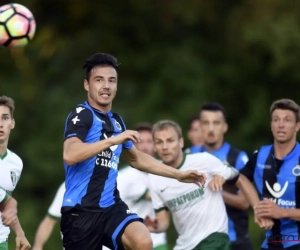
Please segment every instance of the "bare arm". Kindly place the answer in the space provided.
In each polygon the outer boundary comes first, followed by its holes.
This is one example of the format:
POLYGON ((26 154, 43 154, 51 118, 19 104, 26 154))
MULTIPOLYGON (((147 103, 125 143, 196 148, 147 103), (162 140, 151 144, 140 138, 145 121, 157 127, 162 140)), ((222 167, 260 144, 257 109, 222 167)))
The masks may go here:
POLYGON ((151 156, 140 151, 139 151, 134 147, 131 148, 131 149, 123 151, 123 156, 130 166, 145 172, 176 179, 180 178, 179 177, 179 171, 171 167, 165 165, 161 163, 151 156))
POLYGON ((225 191, 222 192, 222 193, 224 201, 227 205, 234 207, 241 210, 245 210, 248 209, 250 204, 249 204, 248 200, 247 200, 242 192, 238 192, 237 194, 233 194, 229 192, 225 191))
POLYGON ((247 198, 253 208, 258 204, 260 200, 256 190, 255 189, 253 185, 244 175, 240 174, 238 179, 235 185, 240 189, 247 198))
POLYGON ((149 231, 153 233, 159 233, 164 232, 168 229, 169 225, 169 212, 166 210, 162 210, 158 212, 157 212, 155 218, 146 217, 144 221, 145 224, 149 231))
POLYGON ((14 198, 10 197, 7 197, 4 202, 0 205, 0 209, 2 213, 1 218, 2 216, 2 223, 7 226, 11 226, 17 222, 17 202, 14 198))
POLYGON ((107 139, 102 140, 98 142, 92 143, 83 143, 79 138, 75 137, 72 137, 66 140, 65 140, 63 148, 63 157, 64 161, 69 165, 67 166, 71 166, 75 164, 86 160, 92 157, 105 150, 114 144, 112 137, 107 139))
POLYGON ((54 227, 57 222, 57 220, 53 219, 50 217, 49 216, 45 216, 43 220, 40 224, 38 230, 37 230, 34 243, 33 248, 32 250, 42 250, 44 245, 48 240, 52 232, 54 227))

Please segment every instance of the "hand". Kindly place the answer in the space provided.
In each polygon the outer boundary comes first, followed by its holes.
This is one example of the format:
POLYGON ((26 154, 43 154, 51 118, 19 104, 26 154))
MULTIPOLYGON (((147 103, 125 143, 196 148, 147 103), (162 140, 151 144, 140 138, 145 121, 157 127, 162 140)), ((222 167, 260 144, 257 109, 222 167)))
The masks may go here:
POLYGON ((223 177, 216 175, 216 177, 215 175, 211 181, 210 181, 208 185, 209 185, 209 188, 213 191, 218 191, 222 190, 223 184, 225 183, 225 179, 223 177))
POLYGON ((2 212, 1 217, 3 225, 11 227, 12 226, 18 221, 17 213, 17 209, 11 208, 10 209, 6 209, 2 212))
POLYGON ((255 223, 261 227, 259 228, 261 228, 265 230, 272 229, 272 228, 274 224, 273 220, 269 218, 265 218, 259 217, 255 215, 255 223))
POLYGON ((204 173, 200 173, 194 170, 189 170, 185 171, 179 171, 179 176, 177 179, 178 181, 186 183, 194 183, 201 187, 204 187, 206 181, 206 177, 204 173))
POLYGON ((151 218, 148 216, 146 216, 144 220, 144 223, 146 227, 147 227, 150 232, 155 232, 157 230, 158 222, 157 218, 151 218))
POLYGON ((260 201, 254 208, 255 215, 256 215, 259 217, 267 217, 276 219, 280 219, 283 218, 283 214, 284 210, 275 203, 271 201, 268 199, 264 198, 264 200, 260 201))
MULTIPOLYGON (((135 143, 141 142, 141 138, 139 133, 136 131, 131 130, 127 130, 118 135, 113 137, 110 137, 109 139, 112 141, 113 145, 117 145, 122 144, 130 140, 135 143)), ((107 139, 109 138, 105 135, 104 133, 104 137, 107 139)))
POLYGON ((20 235, 17 235, 16 238, 16 250, 26 250, 30 249, 31 245, 30 244, 26 238, 24 234, 20 235))

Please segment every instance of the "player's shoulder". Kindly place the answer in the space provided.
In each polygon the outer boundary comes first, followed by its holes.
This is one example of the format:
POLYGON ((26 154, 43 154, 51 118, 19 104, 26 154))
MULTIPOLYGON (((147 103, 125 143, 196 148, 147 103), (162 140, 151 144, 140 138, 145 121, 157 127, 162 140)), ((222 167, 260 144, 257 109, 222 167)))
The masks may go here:
POLYGON ((71 116, 78 115, 80 114, 81 116, 88 115, 92 115, 92 108, 87 105, 88 104, 82 103, 84 104, 77 104, 72 110, 69 114, 70 115, 68 116, 73 115, 71 116))
POLYGON ((65 187, 65 182, 63 182, 59 187, 57 192, 60 193, 65 193, 66 188, 65 187))
POLYGON ((15 153, 12 151, 8 149, 7 150, 7 156, 12 163, 13 163, 15 167, 17 167, 22 170, 23 166, 23 162, 21 158, 15 153))
POLYGON ((207 152, 196 152, 198 153, 193 153, 185 154, 185 163, 194 162, 196 161, 197 162, 205 161, 212 156, 212 155, 207 152))

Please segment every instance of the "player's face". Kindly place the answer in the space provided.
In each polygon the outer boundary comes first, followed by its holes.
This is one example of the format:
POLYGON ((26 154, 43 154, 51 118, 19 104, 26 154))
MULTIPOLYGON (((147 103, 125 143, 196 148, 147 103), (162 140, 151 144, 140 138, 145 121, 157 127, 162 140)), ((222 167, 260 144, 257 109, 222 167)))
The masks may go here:
POLYGON ((107 111, 111 109, 111 105, 117 91, 117 74, 116 70, 112 67, 106 66, 108 67, 96 67, 91 70, 91 74, 88 82, 86 79, 84 82, 84 87, 88 94, 88 99, 91 105, 99 108, 100 110, 107 111))
POLYGON ((179 137, 175 130, 175 129, 170 127, 164 130, 154 132, 154 140, 155 150, 158 155, 165 164, 170 165, 171 165, 176 162, 178 158, 183 147, 183 139, 179 137))
POLYGON ((4 106, 0 106, 0 144, 7 142, 8 139, 11 131, 14 127, 15 126, 15 122, 10 113, 10 111, 8 107, 4 106))
POLYGON ((142 141, 140 142, 135 144, 136 148, 140 151, 150 155, 154 155, 154 145, 152 135, 152 133, 148 131, 139 131, 140 137, 141 135, 142 141))
POLYGON ((203 145, 202 144, 202 136, 200 128, 200 121, 198 120, 194 120, 191 125, 191 127, 189 131, 188 130, 188 135, 187 135, 189 140, 191 141, 192 145, 197 146, 203 145))
POLYGON ((284 143, 296 138, 296 135, 299 129, 299 124, 296 120, 295 114, 291 111, 289 110, 285 110, 277 109, 273 111, 271 119, 271 128, 273 135, 275 141, 279 143, 284 143))
POLYGON ((202 111, 200 115, 200 126, 204 143, 210 146, 214 146, 214 145, 222 142, 224 137, 224 135, 227 131, 228 126, 221 111, 202 111))

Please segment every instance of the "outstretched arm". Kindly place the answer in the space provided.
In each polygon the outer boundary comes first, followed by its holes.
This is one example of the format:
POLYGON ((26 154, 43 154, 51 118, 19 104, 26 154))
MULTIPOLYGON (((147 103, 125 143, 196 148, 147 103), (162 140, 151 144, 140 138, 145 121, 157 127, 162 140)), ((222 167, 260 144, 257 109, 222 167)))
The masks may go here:
POLYGON ((176 179, 182 182, 193 183, 200 185, 205 185, 205 175, 196 171, 188 170, 190 171, 180 171, 176 169, 161 163, 151 156, 140 151, 138 151, 134 146, 130 149, 126 149, 122 152, 125 159, 129 165, 142 171, 147 172, 153 174, 176 179))
POLYGON ((163 210, 156 213, 156 217, 155 218, 151 218, 148 216, 144 219, 144 223, 151 233, 160 233, 164 232, 168 229, 169 225, 169 213, 167 210, 163 210))

